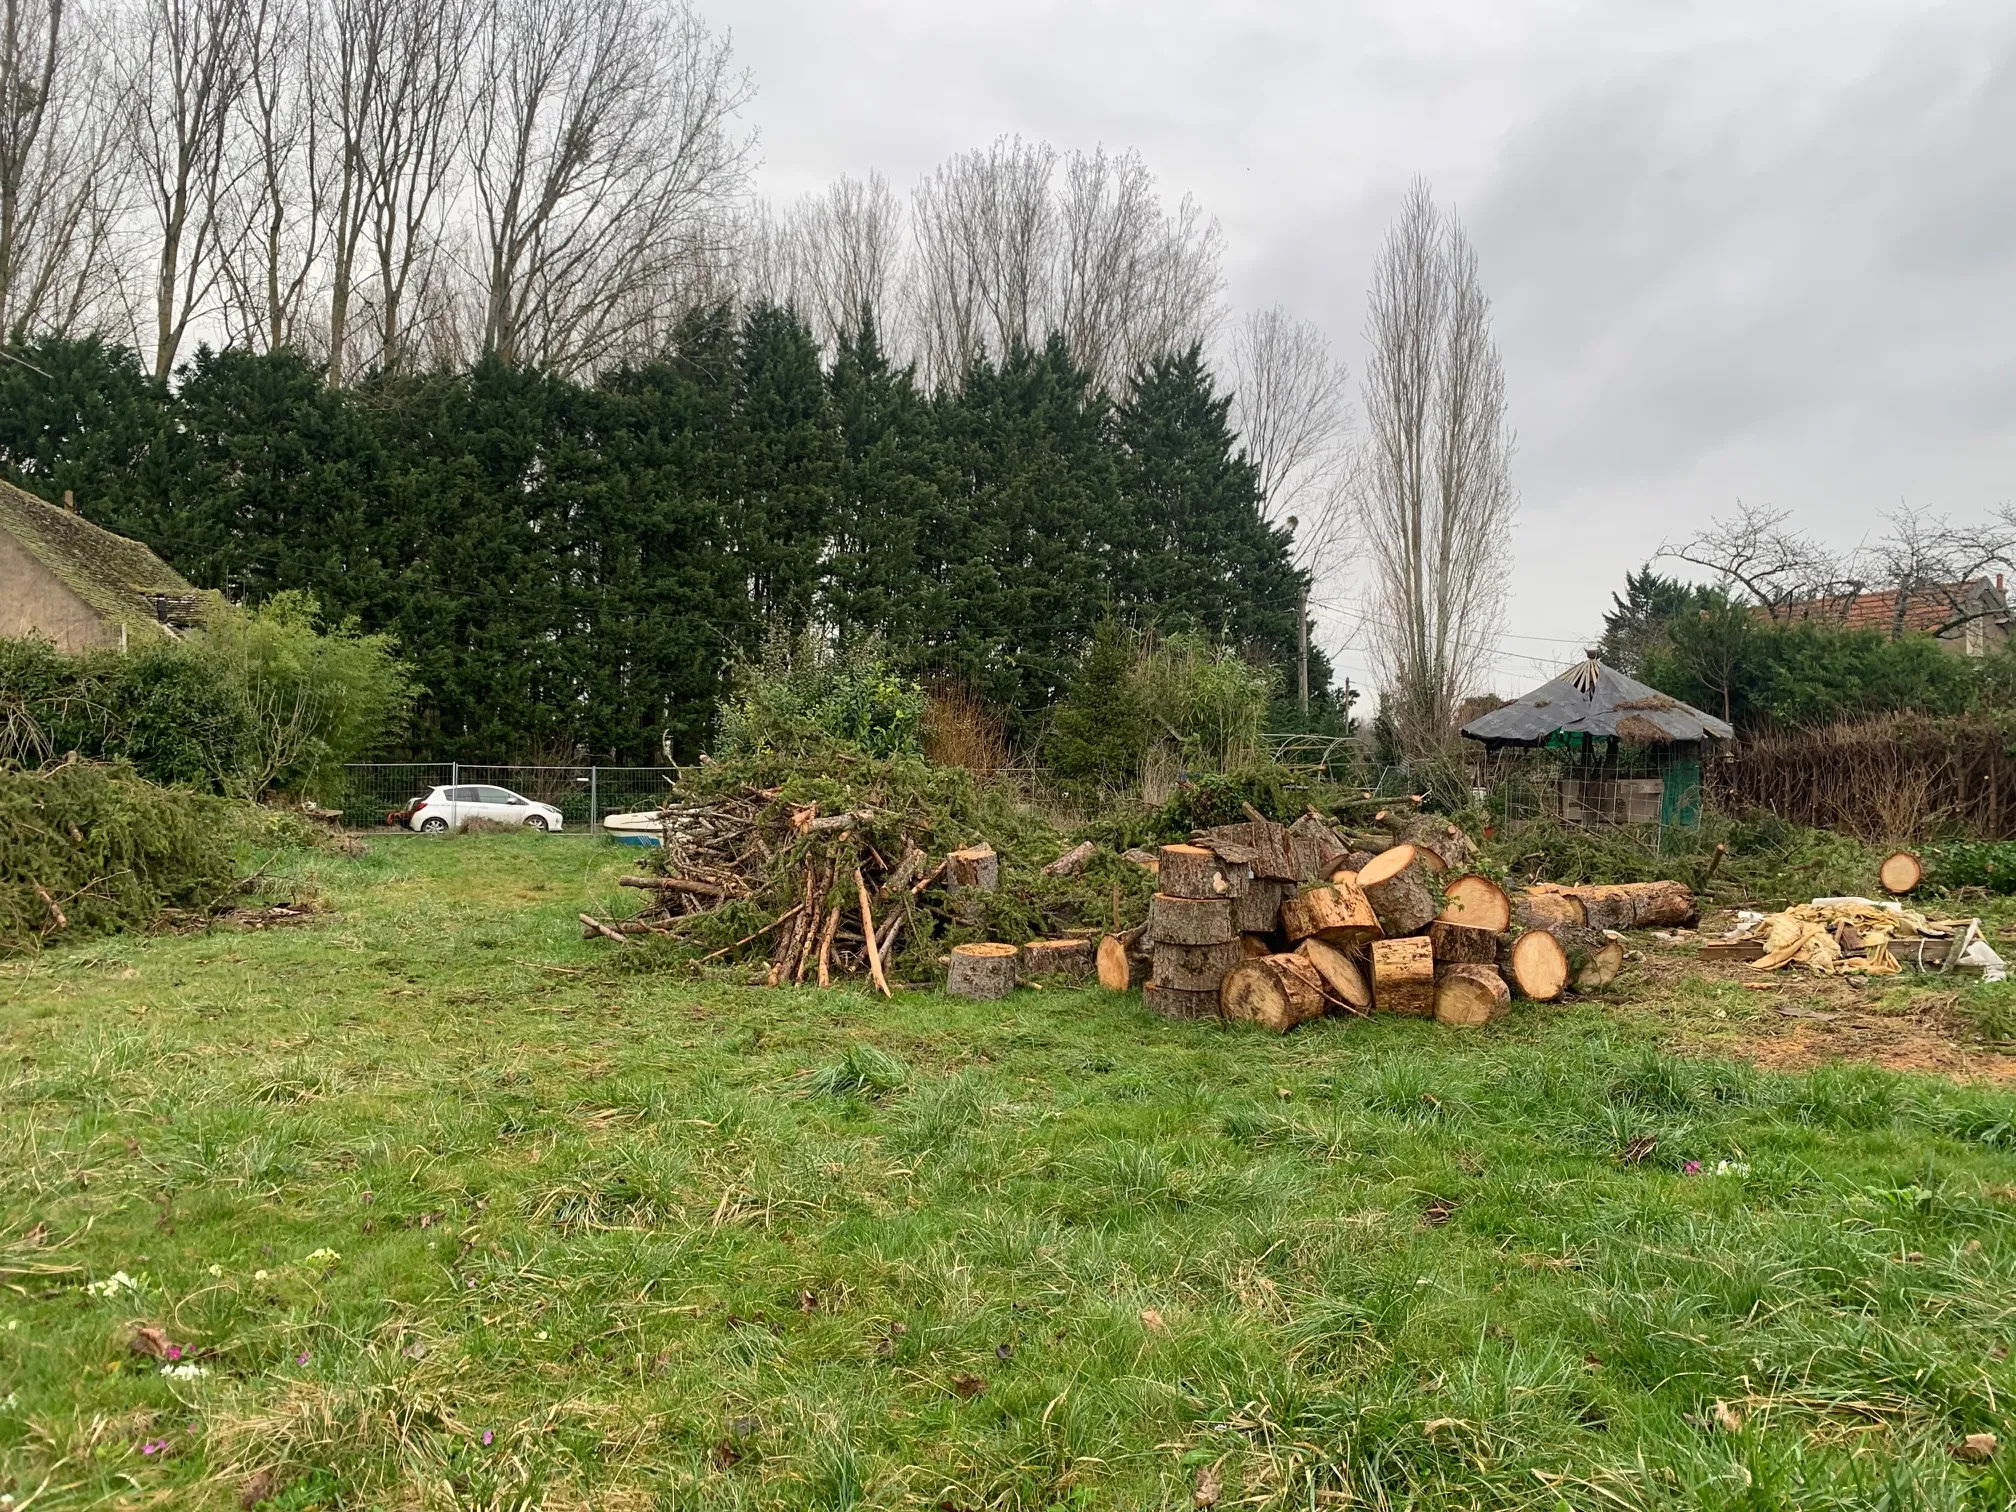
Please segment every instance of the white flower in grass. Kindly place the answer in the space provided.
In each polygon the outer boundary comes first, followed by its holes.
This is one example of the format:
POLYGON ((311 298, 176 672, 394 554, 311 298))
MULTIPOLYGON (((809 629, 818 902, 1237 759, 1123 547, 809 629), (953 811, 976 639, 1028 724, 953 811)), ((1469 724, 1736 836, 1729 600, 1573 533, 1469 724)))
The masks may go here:
POLYGON ((147 1281, 144 1273, 138 1278, 132 1277, 122 1269, 102 1281, 87 1283, 85 1289, 91 1295, 110 1299, 123 1295, 137 1294, 147 1281))
POLYGON ((332 1249, 325 1247, 317 1249, 304 1257, 303 1264, 313 1264, 334 1265, 341 1261, 341 1255, 332 1249))
POLYGON ((1749 1164, 1742 1162, 1734 1162, 1726 1160, 1719 1160, 1714 1170, 1715 1176, 1726 1176, 1747 1177, 1751 1170, 1749 1164))
POLYGON ((207 1273, 213 1278, 221 1279, 224 1275, 224 1271, 220 1264, 213 1263, 207 1269, 207 1273))
POLYGON ((160 1374, 173 1379, 194 1379, 207 1376, 208 1372, 206 1368, 192 1362, 185 1362, 166 1364, 161 1367, 160 1374))

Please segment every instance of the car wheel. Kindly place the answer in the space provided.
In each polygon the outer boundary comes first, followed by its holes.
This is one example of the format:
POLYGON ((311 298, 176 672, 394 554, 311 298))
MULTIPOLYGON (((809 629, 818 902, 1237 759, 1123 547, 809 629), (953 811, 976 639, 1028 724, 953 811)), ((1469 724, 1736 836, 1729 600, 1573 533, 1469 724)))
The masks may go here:
POLYGON ((524 827, 530 830, 545 832, 548 828, 548 821, 541 815, 531 815, 524 822, 524 827))
POLYGON ((449 828, 448 822, 444 818, 437 816, 431 816, 421 821, 420 832, 426 834, 445 834, 449 828))

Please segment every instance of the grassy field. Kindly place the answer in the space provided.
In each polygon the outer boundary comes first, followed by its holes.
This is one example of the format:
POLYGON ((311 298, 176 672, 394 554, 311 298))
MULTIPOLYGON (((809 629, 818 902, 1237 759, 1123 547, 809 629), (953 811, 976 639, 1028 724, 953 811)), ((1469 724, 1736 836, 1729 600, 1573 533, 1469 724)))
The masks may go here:
POLYGON ((300 863, 332 911, 303 928, 99 942, 0 968, 0 1487, 13 1506, 796 1508, 2006 1508, 2016 1502, 2009 1404, 2016 1399, 2016 1096, 1853 1065, 1783 1076, 1673 1048, 1768 1011, 1764 995, 1677 966, 1610 1001, 1522 1008, 1485 1035, 1411 1022, 1322 1021, 1285 1038, 1155 1020, 1132 998, 1025 990, 1003 1005, 748 988, 617 970, 614 947, 578 941, 574 912, 607 903, 630 853, 572 838, 376 839, 364 857, 300 863), (1955 1456, 1978 1433, 2003 1441, 1984 1464, 1955 1456))

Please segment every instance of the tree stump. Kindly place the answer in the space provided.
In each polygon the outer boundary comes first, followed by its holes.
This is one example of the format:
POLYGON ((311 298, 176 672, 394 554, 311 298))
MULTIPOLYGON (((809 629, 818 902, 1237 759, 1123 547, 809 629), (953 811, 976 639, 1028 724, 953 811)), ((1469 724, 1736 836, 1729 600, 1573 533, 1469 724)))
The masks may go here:
POLYGON ((1481 1026, 1504 1016, 1509 1012, 1510 991, 1496 970, 1490 964, 1460 963, 1445 967, 1438 975, 1435 992, 1434 1016, 1439 1023, 1457 1026, 1481 1026))
POLYGON ((1318 971, 1330 996, 1350 1011, 1363 1014, 1373 1007, 1373 990, 1358 962, 1327 941, 1312 937, 1301 942, 1298 952, 1318 971))
POLYGON ((1885 891, 1896 896, 1906 895, 1915 890, 1923 881, 1923 867, 1919 858, 1910 852, 1899 850, 1887 856, 1878 868, 1878 881, 1885 891))
POLYGON ((1140 985, 1148 978, 1150 966, 1149 957, 1136 948, 1134 936, 1108 935, 1099 940, 1096 955, 1096 972, 1100 985, 1110 991, 1126 992, 1140 985))
POLYGON ((1021 968, 1024 975, 1032 977, 1053 977, 1082 981, 1092 975, 1094 964, 1094 947, 1090 940, 1080 938, 1032 941, 1022 947, 1021 968))
POLYGON ((1437 964, 1477 964, 1495 966, 1498 959, 1499 934, 1492 930, 1438 920, 1429 926, 1428 934, 1437 964))
POLYGON ((1587 924, 1586 910, 1579 899, 1565 892, 1534 887, 1520 893, 1513 900, 1513 920, 1522 930, 1541 929, 1557 926, 1583 926, 1587 924))
POLYGON ((1374 1005, 1378 1011, 1405 1016, 1430 1017, 1434 1011, 1434 963, 1430 940, 1419 936, 1375 941, 1371 948, 1374 1005))
POLYGON ((1220 991, 1221 1010, 1227 1019, 1254 1023, 1281 1034, 1301 1023, 1324 1014, 1325 994, 1323 979, 1309 962, 1298 955, 1278 954, 1243 963, 1226 976, 1220 991))
POLYGON ((1149 1008, 1163 1018, 1174 1020, 1196 1020, 1217 1018, 1220 1011, 1220 994, 1216 991, 1192 991, 1163 987, 1151 982, 1144 988, 1144 1001, 1149 1008))
POLYGON ((1014 945, 986 942, 954 946, 951 953, 946 989, 949 995, 979 1000, 993 1000, 1005 997, 1016 986, 1018 950, 1014 945))
POLYGON ((1276 880, 1250 877, 1250 873, 1242 888, 1237 890, 1233 902, 1234 922, 1241 933, 1271 933, 1280 927, 1283 905, 1290 893, 1290 884, 1276 880))
POLYGON ((1437 917, 1448 923, 1502 933, 1510 927, 1512 916, 1511 900, 1503 888, 1489 878, 1475 873, 1463 873, 1448 880, 1443 887, 1443 905, 1437 917))
POLYGON ((1188 945, 1157 942, 1153 950, 1153 982, 1159 986, 1186 991, 1216 991, 1228 972, 1245 957, 1237 939, 1228 942, 1203 945, 1188 945))
POLYGON ((948 856, 948 876, 954 890, 993 892, 999 890, 999 859, 991 845, 984 843, 953 851, 948 856))
POLYGON ((1510 941, 1501 959, 1505 975, 1522 996, 1538 1001, 1555 1001, 1568 987, 1571 971, 1565 949, 1547 929, 1531 929, 1510 941))
POLYGON ((1283 902, 1280 912, 1281 926, 1291 943, 1316 936, 1336 945, 1351 945, 1379 937, 1381 925, 1366 894, 1353 882, 1334 882, 1312 888, 1283 902))
POLYGON ((1380 854, 1358 872, 1358 884, 1369 901, 1386 936, 1397 938, 1423 930, 1440 912, 1439 889, 1432 884, 1432 870, 1415 846, 1403 843, 1380 854))
POLYGON ((1220 944, 1235 939, 1239 931, 1235 926, 1232 901, 1228 899, 1185 899, 1158 892, 1151 898, 1147 932, 1157 944, 1220 944))
POLYGON ((1207 899, 1228 897, 1232 887, 1221 870, 1217 856, 1205 847, 1183 844, 1173 844, 1160 847, 1157 890, 1168 896, 1189 899, 1207 899))

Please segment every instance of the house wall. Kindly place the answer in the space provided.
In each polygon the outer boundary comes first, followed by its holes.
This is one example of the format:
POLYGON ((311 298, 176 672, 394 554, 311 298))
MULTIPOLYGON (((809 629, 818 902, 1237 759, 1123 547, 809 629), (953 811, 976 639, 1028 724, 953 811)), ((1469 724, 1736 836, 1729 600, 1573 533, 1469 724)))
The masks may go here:
POLYGON ((93 608, 30 554, 9 532, 0 529, 0 636, 16 638, 39 637, 51 640, 60 651, 75 652, 120 644, 119 625, 106 622, 93 608))

